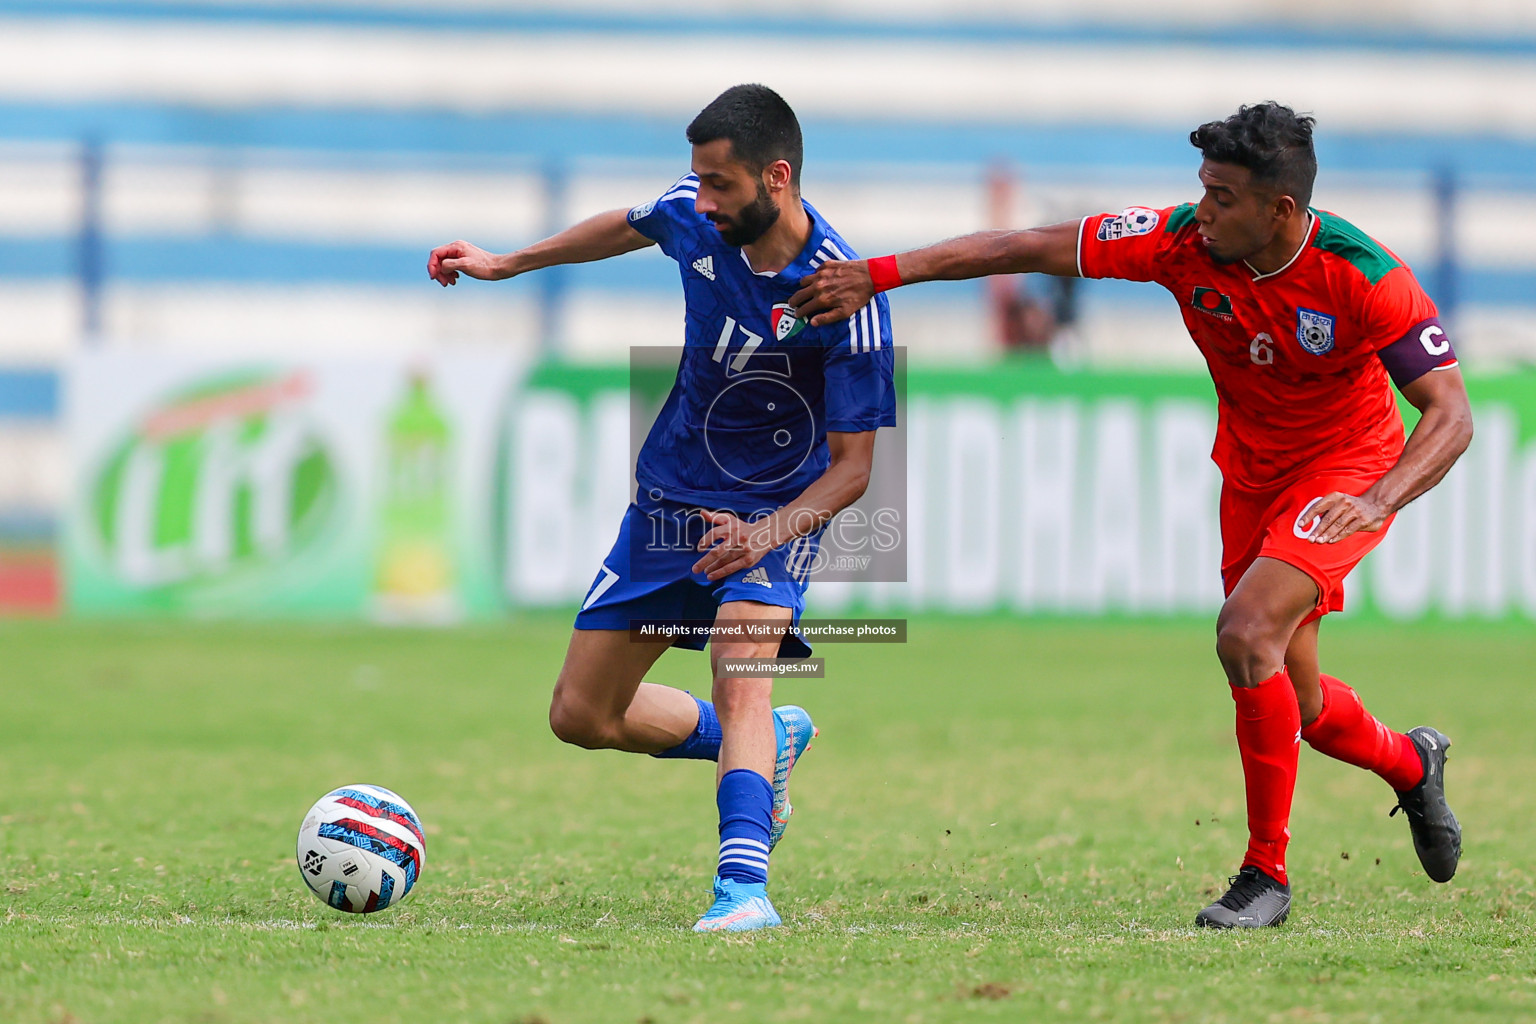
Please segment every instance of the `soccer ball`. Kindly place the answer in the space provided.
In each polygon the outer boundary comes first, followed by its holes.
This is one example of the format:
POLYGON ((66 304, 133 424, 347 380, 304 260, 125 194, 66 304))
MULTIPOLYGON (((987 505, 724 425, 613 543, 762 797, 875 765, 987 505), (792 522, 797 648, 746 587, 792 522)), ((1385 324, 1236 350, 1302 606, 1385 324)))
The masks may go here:
POLYGON ((369 913, 382 910, 405 899, 419 878, 425 862, 425 839, 418 816, 400 796, 382 787, 360 784, 339 788, 325 795, 306 814, 297 837, 297 859, 303 881, 316 897, 337 910, 353 913, 369 913))
POLYGON ((1151 231, 1158 223, 1159 215, 1157 211, 1143 207, 1131 207, 1124 210, 1121 215, 1126 235, 1140 235, 1151 231))

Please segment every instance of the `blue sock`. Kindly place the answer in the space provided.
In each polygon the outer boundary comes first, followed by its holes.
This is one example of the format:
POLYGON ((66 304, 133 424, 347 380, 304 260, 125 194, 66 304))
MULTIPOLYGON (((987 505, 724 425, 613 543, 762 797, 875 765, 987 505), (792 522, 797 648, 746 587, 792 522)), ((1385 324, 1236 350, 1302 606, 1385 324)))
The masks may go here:
POLYGON ((766 883, 769 859, 769 834, 773 796, 771 784, 761 775, 751 770, 737 769, 726 773, 719 784, 717 802, 720 818, 719 832, 721 841, 717 873, 721 878, 748 883, 766 883))
POLYGON ((692 733, 680 744, 652 755, 659 758, 679 758, 718 761, 722 732, 712 703, 694 698, 698 708, 698 722, 692 733))

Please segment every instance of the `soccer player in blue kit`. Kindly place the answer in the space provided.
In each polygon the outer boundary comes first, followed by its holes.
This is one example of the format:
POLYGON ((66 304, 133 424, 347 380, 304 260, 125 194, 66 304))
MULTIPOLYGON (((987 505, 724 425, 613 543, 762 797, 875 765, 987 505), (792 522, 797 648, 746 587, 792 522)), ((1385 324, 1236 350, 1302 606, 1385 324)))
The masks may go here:
MULTIPOLYGON (((868 487, 877 428, 895 426, 894 360, 886 298, 877 295, 847 322, 817 329, 795 318, 787 303, 801 279, 828 260, 857 259, 853 250, 799 194, 803 141, 795 114, 778 94, 761 85, 740 85, 723 92, 691 122, 692 170, 652 203, 602 213, 522 250, 498 256, 461 241, 432 250, 427 272, 445 287, 462 275, 497 281, 541 268, 608 258, 655 244, 678 263, 686 300, 685 337, 675 383, 639 454, 636 474, 639 490, 581 608, 551 703, 550 724, 558 738, 578 746, 718 761, 719 851, 713 901, 695 931, 747 931, 781 924, 766 891, 770 853, 788 823, 788 776, 816 730, 803 708, 771 706, 771 680, 722 671, 725 661, 809 654, 797 627, 823 526, 868 487), (711 619, 712 701, 699 700, 681 689, 642 682, 647 671, 674 640, 631 635, 635 625, 711 619)), ((674 645, 703 650, 703 640, 685 633, 674 645)))

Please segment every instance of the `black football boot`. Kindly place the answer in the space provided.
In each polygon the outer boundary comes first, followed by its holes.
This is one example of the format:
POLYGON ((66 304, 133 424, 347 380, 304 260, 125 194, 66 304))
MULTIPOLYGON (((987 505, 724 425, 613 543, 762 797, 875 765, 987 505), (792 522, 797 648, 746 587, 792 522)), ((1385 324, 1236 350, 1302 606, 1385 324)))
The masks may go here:
POLYGON ((1197 926, 1223 929, 1277 926, 1285 921, 1289 912, 1291 900, 1290 886, 1281 883, 1251 864, 1242 868, 1238 874, 1229 878, 1230 888, 1222 897, 1199 913, 1195 922, 1197 926))
POLYGON ((1461 850, 1461 829, 1445 798, 1443 771, 1451 741, 1445 735, 1430 727, 1419 726, 1406 733, 1418 750, 1425 774, 1420 783, 1407 791, 1397 791, 1398 803, 1389 814, 1394 815, 1400 810, 1406 812, 1416 852, 1427 875, 1436 882, 1449 882, 1456 872, 1461 850))

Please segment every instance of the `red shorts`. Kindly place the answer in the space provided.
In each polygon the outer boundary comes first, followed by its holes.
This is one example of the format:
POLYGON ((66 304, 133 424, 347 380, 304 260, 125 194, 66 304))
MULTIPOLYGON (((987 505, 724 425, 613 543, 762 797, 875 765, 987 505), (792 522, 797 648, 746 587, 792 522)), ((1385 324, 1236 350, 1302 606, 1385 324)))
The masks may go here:
POLYGON ((1318 604, 1303 624, 1344 607, 1344 578, 1385 536, 1391 517, 1379 532, 1359 531, 1334 544, 1316 544, 1307 539, 1316 527, 1316 519, 1309 522, 1303 516, 1317 500, 1335 491, 1359 496, 1374 482, 1375 478, 1329 474, 1305 479, 1278 491, 1249 491, 1223 484, 1220 501, 1220 525, 1223 550, 1221 570, 1225 594, 1230 595, 1253 561, 1260 556, 1273 558, 1296 567, 1313 579, 1319 590, 1318 604))

